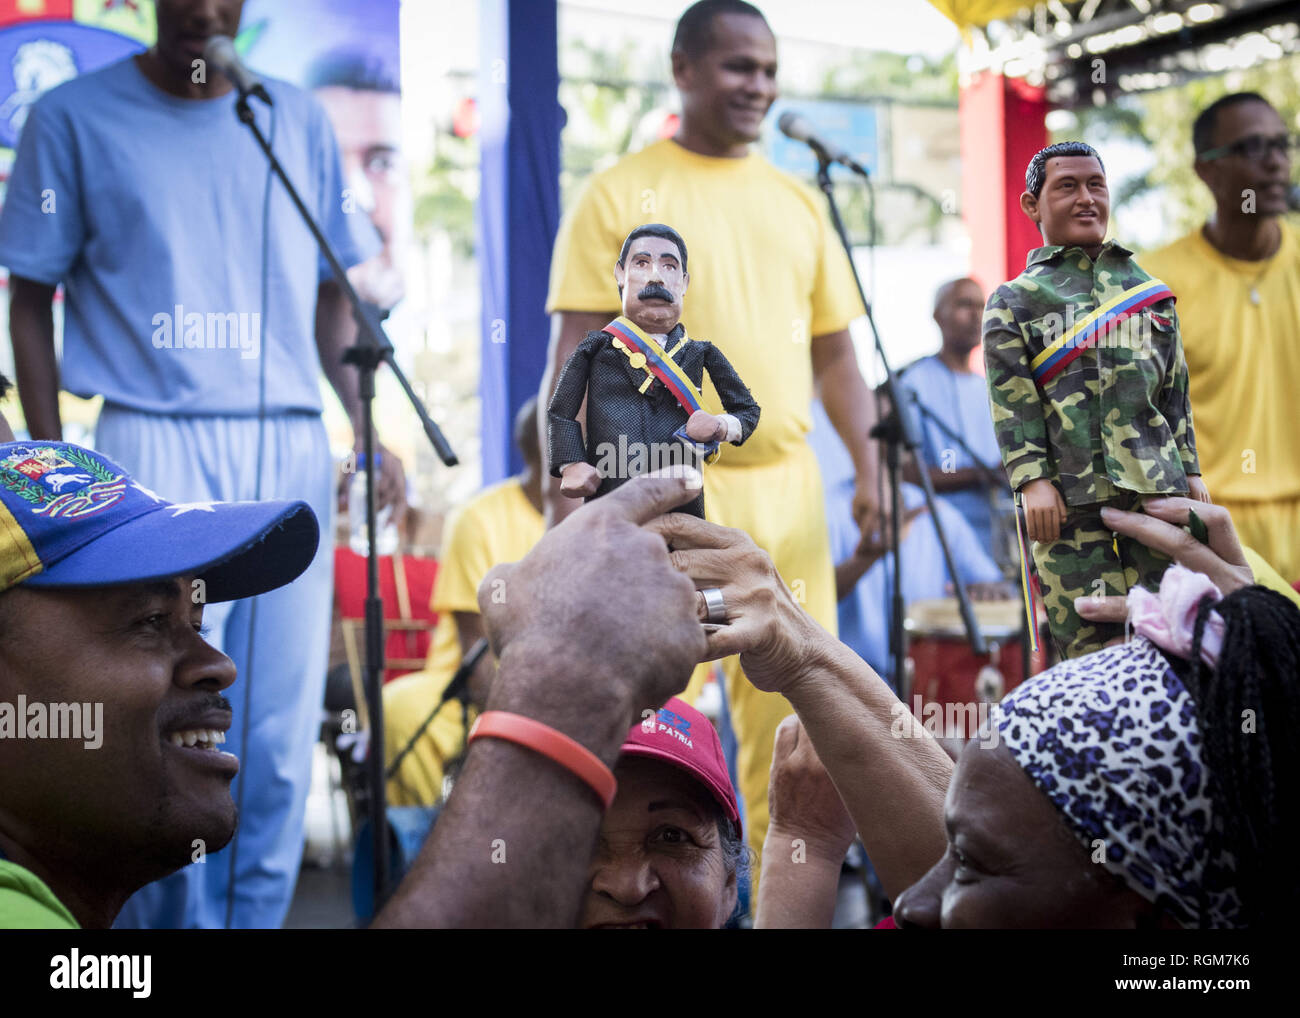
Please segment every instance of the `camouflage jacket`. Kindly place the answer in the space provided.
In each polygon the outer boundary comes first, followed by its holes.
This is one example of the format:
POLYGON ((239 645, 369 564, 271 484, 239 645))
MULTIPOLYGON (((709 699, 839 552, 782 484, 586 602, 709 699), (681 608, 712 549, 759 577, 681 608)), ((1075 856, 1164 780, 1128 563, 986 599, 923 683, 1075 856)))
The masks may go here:
POLYGON ((1032 373, 1031 361, 1085 316, 1130 288, 1152 279, 1131 259, 1132 252, 1112 241, 1106 244, 1093 262, 1079 247, 1044 246, 1029 253, 1025 272, 992 293, 983 318, 983 346, 994 427, 1012 489, 1018 492, 1026 483, 1043 477, 1055 481, 1069 507, 1095 503, 1114 498, 1117 488, 1142 494, 1186 494, 1188 474, 1199 474, 1188 391, 1188 379, 1173 298, 1166 298, 1125 319, 1041 386, 1032 373))

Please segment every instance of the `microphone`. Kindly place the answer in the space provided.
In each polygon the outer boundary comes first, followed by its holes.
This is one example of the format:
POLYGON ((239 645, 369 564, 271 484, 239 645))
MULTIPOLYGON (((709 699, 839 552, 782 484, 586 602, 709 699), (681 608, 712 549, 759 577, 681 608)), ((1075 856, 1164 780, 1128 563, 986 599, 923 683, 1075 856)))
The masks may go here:
POLYGON ((792 110, 787 110, 778 118, 778 129, 790 139, 806 143, 820 158, 829 163, 838 163, 864 177, 869 177, 868 171, 852 158, 850 154, 817 134, 811 123, 792 110))
POLYGON ((1300 185, 1292 185, 1287 192, 1287 206, 1290 211, 1295 212, 1300 212, 1300 185))
POLYGON ((484 637, 479 639, 462 659, 461 663, 436 705, 403 748, 385 769, 385 781, 390 780, 397 774, 402 763, 432 723, 444 705, 452 699, 459 699, 463 704, 467 703, 468 683, 480 660, 489 648, 488 640, 484 637))
POLYGON ((273 105, 269 94, 257 76, 244 65, 237 52, 231 39, 223 35, 213 35, 207 42, 203 51, 203 57, 206 63, 220 72, 230 80, 245 101, 250 96, 256 96, 268 105, 273 105))

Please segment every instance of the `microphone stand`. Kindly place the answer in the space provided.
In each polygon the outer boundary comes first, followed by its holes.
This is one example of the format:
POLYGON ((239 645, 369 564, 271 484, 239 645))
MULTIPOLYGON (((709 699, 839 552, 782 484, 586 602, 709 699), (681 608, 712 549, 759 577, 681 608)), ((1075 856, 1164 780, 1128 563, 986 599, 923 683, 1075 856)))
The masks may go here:
POLYGON ((419 418, 427 437, 444 465, 456 466, 458 459, 438 427, 422 405, 395 360, 394 349, 383 332, 373 309, 364 304, 350 283, 342 264, 257 124, 247 96, 241 95, 235 106, 238 119, 248 127, 302 219, 316 241, 350 307, 358 328, 356 344, 345 353, 343 361, 358 367, 363 417, 363 443, 365 456, 367 533, 369 545, 367 560, 367 594, 365 602, 365 656, 363 678, 371 730, 367 758, 368 806, 373 839, 375 913, 381 909, 388 896, 388 871, 382 689, 384 665, 383 611, 378 570, 373 412, 375 372, 381 363, 387 362, 419 418))
POLYGON ((984 463, 960 434, 954 430, 928 407, 913 387, 908 390, 917 409, 927 421, 934 424, 944 433, 945 437, 953 441, 969 456, 975 467, 993 487, 1005 488, 1010 491, 1005 475, 984 463))
MULTIPOLYGON (((833 225, 844 248, 872 333, 877 354, 885 370, 886 380, 883 386, 890 403, 889 414, 872 428, 870 436, 884 443, 891 488, 892 525, 890 539, 893 559, 890 642, 896 684, 901 697, 910 691, 905 690, 904 609, 901 586, 901 531, 903 518, 901 498, 901 453, 905 450, 915 458, 928 509, 957 595, 961 615, 972 651, 981 656, 986 654, 986 646, 976 623, 967 592, 955 565, 950 546, 939 516, 935 511, 935 492, 917 436, 918 430, 907 401, 898 398, 900 386, 886 356, 877 326, 853 259, 852 248, 835 199, 829 173, 830 160, 821 146, 812 146, 818 159, 817 183, 826 196, 833 225)), ((874 193, 869 176, 863 175, 870 199, 870 215, 874 218, 874 193)))

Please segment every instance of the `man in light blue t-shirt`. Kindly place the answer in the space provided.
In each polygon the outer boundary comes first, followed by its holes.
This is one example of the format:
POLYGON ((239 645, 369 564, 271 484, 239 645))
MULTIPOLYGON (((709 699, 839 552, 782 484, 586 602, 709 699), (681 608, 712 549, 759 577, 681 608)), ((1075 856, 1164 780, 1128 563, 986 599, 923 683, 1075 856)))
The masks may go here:
MULTIPOLYGON (((962 278, 943 284, 936 293, 933 316, 943 337, 940 352, 918 360, 899 373, 902 381, 914 391, 924 412, 917 414, 923 453, 938 497, 958 512, 975 531, 985 549, 992 549, 1005 538, 998 534, 993 507, 999 498, 1009 512, 1011 494, 1005 482, 994 487, 980 463, 1002 478, 1001 455, 995 438, 985 379, 970 369, 970 352, 980 345, 984 297, 981 287, 972 279, 962 278), (953 436, 959 436, 969 449, 964 448, 953 436)), ((915 465, 908 463, 903 474, 912 483, 920 484, 915 465)))
MULTIPOLYGON (((58 390, 105 399, 94 437, 96 448, 127 468, 145 486, 197 513, 214 501, 302 498, 311 505, 328 536, 334 499, 331 456, 321 418, 320 373, 322 369, 359 432, 361 409, 355 370, 340 361, 356 330, 346 303, 282 186, 272 183, 266 217, 267 164, 250 132, 236 120, 234 89, 200 59, 208 37, 237 34, 242 4, 158 3, 155 47, 53 89, 33 106, 21 137, 0 222, 0 262, 10 270, 10 327, 20 399, 33 438, 60 438, 58 390), (64 287, 66 306, 62 361, 56 363, 51 309, 58 284, 64 287)), ((317 738, 328 647, 332 559, 327 539, 307 572, 291 585, 253 600, 209 606, 210 640, 234 660, 243 684, 229 746, 244 762, 234 790, 240 813, 239 833, 229 848, 212 855, 196 842, 191 866, 139 892, 124 908, 119 926, 274 927, 282 923, 296 881, 313 744, 317 738)), ((275 113, 254 100, 257 121, 346 266, 354 266, 380 250, 364 210, 349 214, 336 141, 322 109, 309 95, 283 82, 267 79, 275 113)), ((380 503, 398 499, 405 486, 397 457, 383 457, 380 503)))
MULTIPOLYGON (((817 456, 823 479, 827 521, 837 581, 839 638, 893 685, 889 640, 893 555, 883 547, 865 551, 851 512, 854 477, 853 466, 819 402, 812 403, 813 426, 807 439, 817 456)), ((905 515, 916 517, 904 533, 900 549, 903 564, 902 592, 905 605, 918 600, 950 597, 952 582, 933 521, 923 512, 924 494, 920 488, 904 483, 902 490, 905 515)), ((958 570, 973 599, 996 600, 1014 596, 1014 589, 1003 585, 1003 576, 989 551, 957 510, 936 498, 936 506, 958 570)))

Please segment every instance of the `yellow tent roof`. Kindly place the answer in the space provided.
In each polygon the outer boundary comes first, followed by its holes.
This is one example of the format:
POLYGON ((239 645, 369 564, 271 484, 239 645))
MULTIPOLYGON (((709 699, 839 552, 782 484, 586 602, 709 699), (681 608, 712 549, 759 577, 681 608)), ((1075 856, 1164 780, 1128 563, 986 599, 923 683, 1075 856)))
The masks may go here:
POLYGON ((930 0, 931 4, 963 30, 979 26, 983 26, 994 20, 1007 17, 1022 9, 1032 6, 1032 0, 930 0))

